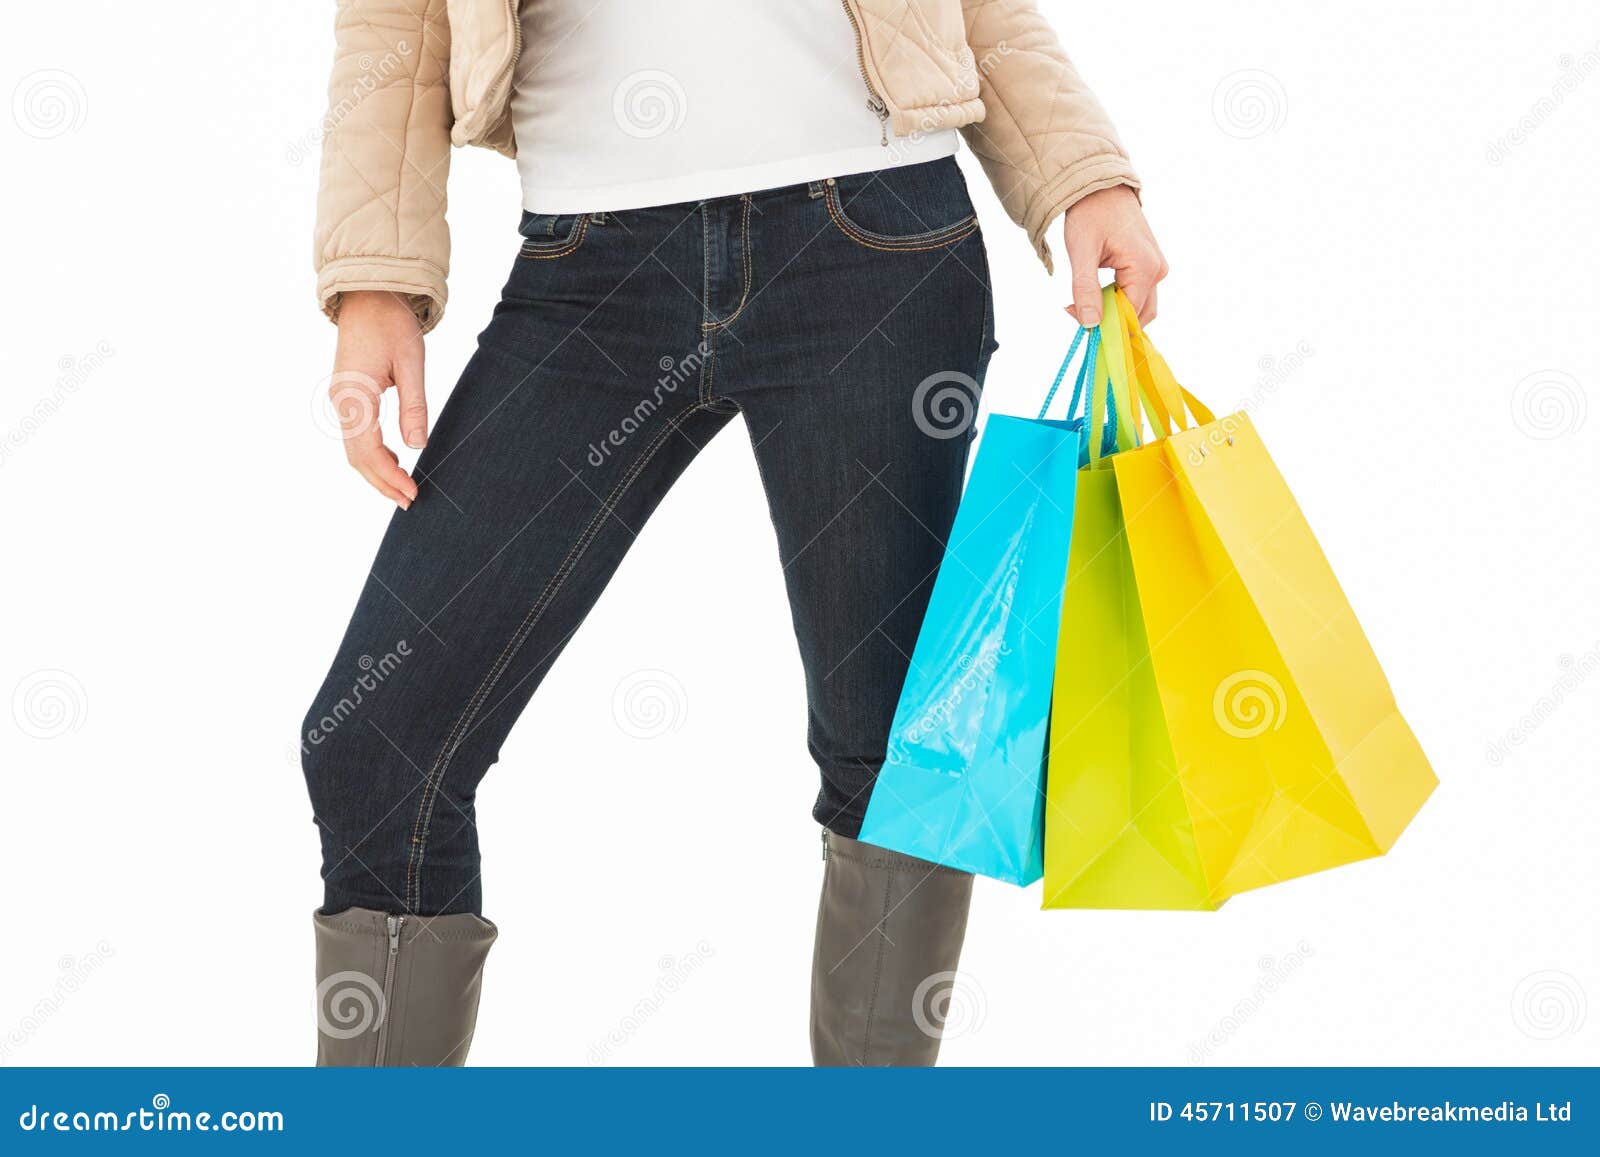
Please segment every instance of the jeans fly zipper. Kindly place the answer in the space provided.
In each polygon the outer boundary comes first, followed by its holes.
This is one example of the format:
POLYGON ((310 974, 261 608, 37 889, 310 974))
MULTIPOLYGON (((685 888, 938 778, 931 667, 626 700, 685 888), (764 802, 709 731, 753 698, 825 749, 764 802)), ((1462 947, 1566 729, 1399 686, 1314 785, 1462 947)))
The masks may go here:
POLYGON ((860 74, 868 94, 867 106, 880 121, 880 145, 884 147, 888 145, 887 127, 889 116, 887 104, 873 86, 867 67, 863 32, 850 0, 841 0, 855 36, 860 74))

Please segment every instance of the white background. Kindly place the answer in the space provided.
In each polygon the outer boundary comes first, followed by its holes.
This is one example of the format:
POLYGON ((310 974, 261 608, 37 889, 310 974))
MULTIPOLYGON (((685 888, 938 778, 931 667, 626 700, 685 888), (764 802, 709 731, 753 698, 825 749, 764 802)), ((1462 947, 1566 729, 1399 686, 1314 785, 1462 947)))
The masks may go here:
MULTIPOLYGON (((1045 4, 1070 51, 1113 114, 1147 185, 1146 207, 1173 266, 1153 335, 1185 382, 1219 410, 1246 402, 1338 572, 1443 783, 1391 856, 1238 898, 1216 915, 1039 912, 1037 891, 979 882, 947 1063, 1575 1063, 1598 1059, 1600 976, 1596 937, 1600 603, 1596 598, 1600 359, 1596 173, 1600 107, 1600 15, 1587 3, 1045 4)), ((1 1059, 5 1063, 306 1063, 314 1048, 310 912, 319 901, 317 841, 291 748, 389 515, 314 421, 335 335, 313 306, 310 241, 332 4, 85 1, 15 6, 0 44, 4 213, 0 484, 6 527, 0 655, 1 1059)), ((489 963, 475 1062, 611 1064, 805 1063, 807 977, 819 862, 801 680, 769 522, 745 437, 726 431, 669 498, 528 711, 480 796, 487 909, 503 932, 489 963), (646 670, 671 675, 666 734, 637 739, 615 701, 646 670), (683 612, 708 577, 718 587, 717 618, 683 612), (688 979, 640 1012, 671 969, 688 979)), ((478 150, 454 159, 452 308, 428 347, 435 410, 466 359, 512 259, 518 195, 512 163, 478 150)), ((1032 407, 1068 336, 1065 278, 1047 279, 964 154, 990 247, 1000 322, 984 412, 1032 407)))

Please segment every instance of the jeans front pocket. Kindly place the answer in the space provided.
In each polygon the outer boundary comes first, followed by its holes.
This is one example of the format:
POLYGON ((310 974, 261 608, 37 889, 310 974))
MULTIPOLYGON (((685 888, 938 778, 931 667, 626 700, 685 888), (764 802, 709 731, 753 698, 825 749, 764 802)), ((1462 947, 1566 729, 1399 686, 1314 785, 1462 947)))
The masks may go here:
POLYGON ((575 251, 582 244, 590 223, 589 214, 536 214, 525 211, 518 231, 524 239, 519 256, 529 259, 547 259, 563 257, 575 251))
POLYGON ((868 248, 892 251, 923 251, 955 244, 978 230, 978 222, 956 162, 948 159, 826 180, 823 184, 824 203, 834 224, 849 239, 868 248))

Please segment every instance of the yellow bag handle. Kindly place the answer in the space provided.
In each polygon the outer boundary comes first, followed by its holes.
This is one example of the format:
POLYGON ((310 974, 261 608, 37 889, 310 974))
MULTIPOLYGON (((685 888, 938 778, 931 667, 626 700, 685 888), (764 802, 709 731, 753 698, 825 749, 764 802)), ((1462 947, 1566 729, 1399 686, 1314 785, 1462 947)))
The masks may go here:
POLYGON ((1117 417, 1115 443, 1117 451, 1129 449, 1138 444, 1139 418, 1132 405, 1128 367, 1127 335, 1120 323, 1107 321, 1118 318, 1112 295, 1114 287, 1103 287, 1102 292, 1102 321, 1099 326, 1100 340, 1091 393, 1088 402, 1090 429, 1089 449, 1091 463, 1100 458, 1108 406, 1114 405, 1117 417))
MULTIPOLYGON (((1135 310, 1119 286, 1114 286, 1116 300, 1131 343, 1136 350, 1135 367, 1143 385, 1146 381, 1157 393, 1163 408, 1169 416, 1168 428, 1185 429, 1184 416, 1185 405, 1197 424, 1207 424, 1215 420, 1212 412, 1191 393, 1177 382, 1167 363, 1141 328, 1135 310)), ((1153 428, 1160 428, 1153 422, 1153 428)))
POLYGON ((1117 416, 1116 447, 1119 452, 1142 443, 1143 420, 1147 419, 1157 440, 1188 428, 1187 413, 1197 425, 1215 421, 1213 413, 1175 380, 1169 366, 1139 325, 1137 315, 1120 286, 1113 284, 1102 289, 1103 314, 1100 349, 1091 397, 1091 437, 1089 449, 1091 462, 1100 459, 1101 436, 1108 404, 1115 404, 1117 416))

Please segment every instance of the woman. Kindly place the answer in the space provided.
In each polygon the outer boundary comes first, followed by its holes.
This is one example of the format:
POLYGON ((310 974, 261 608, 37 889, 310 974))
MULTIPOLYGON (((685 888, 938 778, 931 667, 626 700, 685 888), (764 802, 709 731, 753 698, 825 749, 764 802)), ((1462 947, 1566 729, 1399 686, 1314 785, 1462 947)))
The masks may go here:
MULTIPOLYGON (((972 879, 856 841, 902 682, 961 489, 969 440, 929 426, 928 384, 981 383, 994 340, 984 247, 954 154, 958 129, 1048 268, 1047 229, 1062 216, 1078 321, 1098 322, 1098 269, 1110 266, 1147 321, 1165 266, 1136 201, 1137 182, 1108 122, 1029 0, 691 0, 646 4, 600 0, 341 0, 316 241, 320 300, 339 330, 333 389, 351 465, 398 507, 333 666, 304 726, 303 764, 323 842, 326 901, 316 917, 321 1064, 462 1064, 474 1027, 482 966, 496 929, 481 916, 473 795, 514 721, 674 479, 733 414, 744 416, 775 525, 805 673, 827 860, 812 973, 812 1050, 817 1064, 932 1065, 939 1043, 912 1006, 920 985, 958 966, 972 879), (451 143, 488 145, 518 159, 524 202, 519 255, 480 344, 431 432, 423 393, 423 339, 446 303, 445 179, 451 143), (382 390, 397 389, 403 441, 423 451, 410 475, 383 444, 375 418, 382 390)), ((714 598, 702 575, 681 575, 674 597, 698 611, 714 598)))

